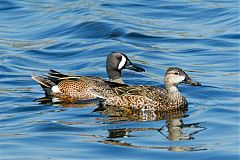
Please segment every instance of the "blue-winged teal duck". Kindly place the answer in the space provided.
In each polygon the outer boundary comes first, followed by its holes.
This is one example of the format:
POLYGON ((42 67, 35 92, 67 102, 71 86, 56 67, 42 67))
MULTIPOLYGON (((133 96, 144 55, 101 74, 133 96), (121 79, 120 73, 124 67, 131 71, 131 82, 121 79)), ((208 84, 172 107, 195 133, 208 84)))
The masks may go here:
POLYGON ((54 70, 50 70, 50 72, 45 77, 39 76, 32 76, 33 79, 39 83, 44 90, 47 97, 61 98, 60 102, 61 101, 70 101, 87 100, 97 98, 94 94, 90 93, 92 89, 100 89, 98 90, 108 89, 116 85, 119 86, 124 85, 124 84, 121 78, 121 69, 128 69, 140 72, 146 71, 144 69, 137 66, 133 64, 125 54, 118 52, 111 52, 107 57, 106 64, 106 68, 110 81, 104 79, 99 77, 85 76, 76 76, 66 75, 61 73, 54 70))
POLYGON ((184 96, 182 96, 177 87, 181 83, 185 83, 190 84, 194 86, 200 86, 200 83, 191 79, 182 69, 175 67, 171 67, 166 71, 164 79, 165 87, 164 89, 156 86, 146 86, 142 85, 136 86, 126 86, 114 87, 109 89, 101 90, 95 89, 95 94, 100 98, 102 98, 101 104, 104 106, 114 106, 132 109, 140 109, 159 110, 164 111, 181 107, 187 107, 187 101, 184 96))

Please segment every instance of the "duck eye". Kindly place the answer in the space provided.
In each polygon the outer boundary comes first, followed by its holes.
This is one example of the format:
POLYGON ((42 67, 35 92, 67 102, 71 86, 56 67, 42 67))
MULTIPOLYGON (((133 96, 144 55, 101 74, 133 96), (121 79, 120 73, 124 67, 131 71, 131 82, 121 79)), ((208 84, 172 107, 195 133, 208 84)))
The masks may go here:
POLYGON ((173 74, 178 75, 179 75, 179 72, 176 72, 173 74))
POLYGON ((120 59, 123 57, 119 56, 117 58, 118 60, 122 60, 120 59))

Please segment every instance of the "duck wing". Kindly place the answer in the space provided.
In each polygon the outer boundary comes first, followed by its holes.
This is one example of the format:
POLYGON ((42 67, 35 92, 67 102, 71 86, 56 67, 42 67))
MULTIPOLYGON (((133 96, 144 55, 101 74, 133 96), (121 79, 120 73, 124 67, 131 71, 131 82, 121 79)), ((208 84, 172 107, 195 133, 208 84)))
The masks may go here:
POLYGON ((126 86, 112 87, 104 90, 94 89, 95 94, 100 98, 107 99, 110 97, 114 97, 129 96, 136 97, 140 96, 141 97, 145 97, 154 100, 156 100, 160 97, 158 96, 162 96, 166 95, 166 90, 156 86, 149 86, 143 85, 139 85, 137 86, 126 86))

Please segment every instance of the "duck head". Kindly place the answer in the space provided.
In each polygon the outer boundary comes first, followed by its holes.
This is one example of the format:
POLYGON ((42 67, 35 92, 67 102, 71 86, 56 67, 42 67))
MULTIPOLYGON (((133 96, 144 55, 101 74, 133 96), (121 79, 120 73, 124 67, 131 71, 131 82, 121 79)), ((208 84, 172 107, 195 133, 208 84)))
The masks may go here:
POLYGON ((126 55, 120 52, 111 52, 107 57, 106 64, 106 68, 110 79, 114 79, 122 77, 121 76, 121 70, 123 69, 127 69, 132 70, 138 72, 142 72, 146 71, 142 68, 132 63, 126 55))
POLYGON ((202 85, 200 83, 196 81, 191 79, 181 68, 173 67, 169 67, 171 68, 168 68, 165 74, 165 76, 164 81, 166 86, 177 86, 177 85, 182 83, 189 84, 193 86, 198 86, 202 85))

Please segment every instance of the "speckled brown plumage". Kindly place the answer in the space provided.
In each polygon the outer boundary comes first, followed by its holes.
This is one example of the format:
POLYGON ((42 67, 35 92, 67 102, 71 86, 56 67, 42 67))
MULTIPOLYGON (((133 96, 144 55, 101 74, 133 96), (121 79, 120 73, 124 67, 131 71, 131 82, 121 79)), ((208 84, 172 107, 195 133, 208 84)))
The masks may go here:
POLYGON ((158 110, 165 111, 176 108, 182 107, 186 107, 187 103, 186 99, 180 93, 177 88, 177 85, 181 83, 190 83, 193 85, 201 85, 198 82, 191 80, 185 72, 179 68, 172 67, 167 70, 165 77, 165 89, 159 87, 153 86, 142 86, 144 85, 136 86, 124 86, 107 89, 103 91, 97 89, 95 90, 98 95, 104 99, 101 104, 105 106, 115 106, 127 108, 132 109, 130 108, 137 109, 158 110))
POLYGON ((105 80, 104 79, 99 77, 83 76, 76 76, 66 75, 56 71, 52 70, 44 77, 33 76, 33 79, 37 81, 43 88, 45 90, 46 96, 50 96, 62 99, 59 101, 70 102, 74 102, 82 100, 85 100, 94 99, 98 97, 94 94, 92 94, 92 90, 102 90, 109 89, 116 86, 126 86, 128 85, 116 83, 105 80), (60 92, 54 93, 53 93, 51 89, 54 86, 58 86, 58 88, 60 92))
MULTIPOLYGON (((58 86, 61 92, 62 93, 60 93, 53 95, 61 98, 68 97, 77 100, 85 100, 92 99, 96 98, 96 95, 92 94, 91 90, 94 89, 103 90, 108 88, 108 89, 115 83, 108 83, 108 81, 103 80, 105 79, 94 77, 74 77, 74 78, 67 79, 69 78, 64 79, 58 83, 58 86), (109 85, 110 84, 112 85, 109 85)), ((120 84, 115 84, 118 85, 122 85, 120 84)))
POLYGON ((112 88, 109 90, 105 90, 103 94, 103 95, 107 96, 105 95, 109 94, 104 102, 104 105, 110 105, 126 107, 138 109, 145 109, 152 110, 156 109, 164 111, 173 108, 174 106, 178 106, 183 105, 184 107, 187 103, 184 97, 179 97, 179 101, 171 101, 168 94, 166 90, 158 87, 152 86, 129 86, 125 87, 122 87, 112 88))

